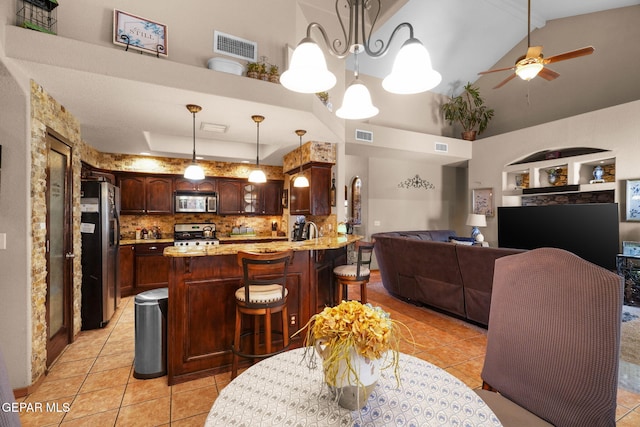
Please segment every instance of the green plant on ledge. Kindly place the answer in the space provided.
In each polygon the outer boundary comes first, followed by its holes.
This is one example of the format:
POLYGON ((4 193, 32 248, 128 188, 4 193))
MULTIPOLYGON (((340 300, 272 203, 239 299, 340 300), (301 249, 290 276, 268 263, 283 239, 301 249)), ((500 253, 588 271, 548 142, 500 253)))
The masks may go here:
POLYGON ((441 109, 444 114, 444 118, 452 125, 455 122, 460 124, 463 130, 462 134, 462 138, 468 140, 475 140, 476 133, 480 134, 486 129, 489 122, 494 117, 494 110, 488 108, 484 105, 484 101, 480 95, 479 88, 473 86, 469 81, 461 94, 450 99, 450 101, 441 105, 441 109))

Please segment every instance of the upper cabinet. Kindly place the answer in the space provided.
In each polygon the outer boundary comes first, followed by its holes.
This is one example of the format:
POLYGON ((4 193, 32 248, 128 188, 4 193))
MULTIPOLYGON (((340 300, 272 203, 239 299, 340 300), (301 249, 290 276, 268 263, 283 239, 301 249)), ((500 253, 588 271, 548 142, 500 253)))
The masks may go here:
POLYGON ((282 214, 282 204, 281 204, 283 185, 283 181, 271 181, 261 184, 253 184, 243 179, 229 179, 218 179, 218 215, 239 214, 279 215, 282 214))
POLYGON ((330 197, 331 181, 331 164, 312 164, 304 167, 303 172, 309 181, 309 187, 295 187, 291 186, 290 195, 290 213, 293 215, 331 215, 331 201, 330 197))
POLYGON ((173 214, 173 178, 164 176, 148 176, 133 174, 119 174, 118 181, 121 192, 121 214, 173 214))
POLYGON ((207 178, 198 181, 194 181, 181 177, 175 178, 174 185, 174 191, 184 191, 207 192, 216 192, 217 190, 216 180, 213 178, 207 178))

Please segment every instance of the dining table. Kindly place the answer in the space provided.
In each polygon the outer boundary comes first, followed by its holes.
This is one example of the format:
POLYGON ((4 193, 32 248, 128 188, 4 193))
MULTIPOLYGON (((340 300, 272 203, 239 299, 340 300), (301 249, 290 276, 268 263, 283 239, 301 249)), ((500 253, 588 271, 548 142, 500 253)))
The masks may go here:
POLYGON ((462 381, 444 370, 428 362, 408 354, 400 353, 398 369, 390 368, 382 369, 376 385, 362 410, 353 411, 339 407, 334 393, 329 388, 324 379, 321 359, 312 347, 303 347, 278 354, 252 365, 233 380, 220 392, 207 417, 204 427, 223 426, 363 426, 445 426, 478 427, 501 426, 500 421, 483 400, 462 381))

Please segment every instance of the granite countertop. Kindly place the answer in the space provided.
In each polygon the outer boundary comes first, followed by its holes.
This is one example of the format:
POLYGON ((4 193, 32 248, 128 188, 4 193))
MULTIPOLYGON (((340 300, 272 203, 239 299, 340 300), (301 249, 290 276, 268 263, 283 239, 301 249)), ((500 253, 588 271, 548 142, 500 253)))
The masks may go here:
POLYGON ((146 240, 138 239, 120 239, 119 243, 120 245, 139 244, 169 243, 173 243, 175 239, 171 238, 164 238, 160 239, 144 239, 146 240))
POLYGON ((275 240, 288 240, 288 236, 276 236, 274 237, 270 235, 254 235, 256 234, 243 235, 239 234, 235 235, 222 235, 218 234, 217 237, 221 242, 247 241, 275 240))
POLYGON ((302 251, 332 249, 337 249, 362 239, 364 236, 352 235, 339 235, 335 237, 324 237, 303 241, 288 241, 290 240, 267 242, 227 244, 191 247, 179 246, 181 247, 172 246, 164 249, 164 255, 170 257, 181 257, 206 256, 236 254, 241 251, 264 253, 283 251, 291 249, 294 251, 302 251))

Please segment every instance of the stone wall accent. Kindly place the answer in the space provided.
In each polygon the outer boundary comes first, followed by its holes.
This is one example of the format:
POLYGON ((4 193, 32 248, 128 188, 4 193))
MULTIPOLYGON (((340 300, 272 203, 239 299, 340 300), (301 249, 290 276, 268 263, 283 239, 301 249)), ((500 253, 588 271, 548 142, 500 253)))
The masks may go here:
POLYGON ((583 192, 573 193, 565 193, 523 196, 522 199, 522 206, 540 206, 560 204, 574 204, 597 203, 615 203, 615 197, 614 190, 606 190, 604 191, 583 192))
POLYGON ((323 163, 336 164, 336 149, 335 144, 327 142, 322 142, 310 141, 299 147, 284 156, 282 169, 286 172, 292 171, 295 168, 299 168, 301 163, 304 165, 310 163, 323 163))
MULTIPOLYGON (((31 259, 32 279, 31 300, 32 322, 32 377, 35 382, 46 370, 47 321, 45 304, 47 271, 46 254, 45 250, 47 231, 41 224, 46 224, 47 217, 46 202, 47 174, 47 151, 46 136, 48 127, 64 137, 71 145, 72 152, 73 220, 73 249, 76 254, 80 254, 81 248, 80 219, 80 181, 82 144, 80 136, 80 124, 63 106, 59 104, 40 86, 32 80, 31 85, 31 216, 31 228, 32 250, 31 259)), ((81 327, 81 259, 78 255, 73 261, 73 335, 77 334, 81 327)))

